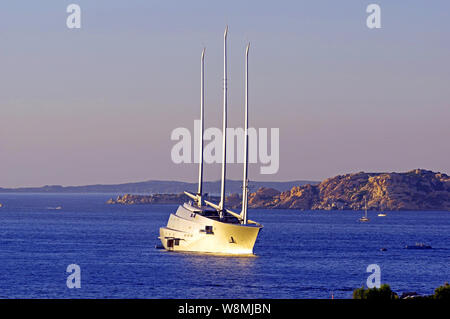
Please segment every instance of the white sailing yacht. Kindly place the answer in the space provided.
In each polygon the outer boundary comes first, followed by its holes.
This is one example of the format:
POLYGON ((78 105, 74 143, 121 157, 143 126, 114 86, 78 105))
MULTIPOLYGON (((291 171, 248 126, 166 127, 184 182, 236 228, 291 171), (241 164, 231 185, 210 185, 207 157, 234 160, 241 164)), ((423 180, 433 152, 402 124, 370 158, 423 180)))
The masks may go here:
POLYGON ((369 218, 367 216, 367 200, 365 196, 365 215, 359 219, 359 221, 364 222, 368 222, 369 220, 369 218))
POLYGON ((223 254, 240 255, 251 255, 258 235, 263 226, 257 222, 248 219, 247 214, 248 188, 248 63, 249 43, 245 52, 245 94, 244 163, 242 209, 239 215, 225 207, 226 154, 227 103, 227 39, 228 27, 226 27, 224 35, 224 70, 223 115, 223 131, 221 189, 220 203, 215 204, 202 199, 203 166, 204 92, 204 65, 205 49, 201 55, 201 96, 200 125, 201 129, 200 140, 200 157, 198 191, 196 195, 185 192, 194 202, 185 203, 179 206, 176 212, 170 215, 167 226, 160 228, 160 240, 165 250, 174 251, 223 254))

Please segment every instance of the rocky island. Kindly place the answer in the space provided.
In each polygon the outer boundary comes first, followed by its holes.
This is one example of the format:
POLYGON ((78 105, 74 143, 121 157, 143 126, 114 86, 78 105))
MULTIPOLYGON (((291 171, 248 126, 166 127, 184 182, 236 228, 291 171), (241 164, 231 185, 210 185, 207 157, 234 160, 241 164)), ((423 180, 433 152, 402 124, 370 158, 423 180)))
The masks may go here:
MULTIPOLYGON (((123 204, 127 205, 142 204, 180 204, 188 201, 191 199, 183 193, 177 194, 164 194, 142 195, 138 195, 126 194, 122 196, 119 195, 116 199, 112 199, 112 198, 107 201, 107 204, 123 204)), ((211 201, 217 201, 219 198, 207 196, 203 199, 211 201)))
MULTIPOLYGON (((433 210, 450 211, 450 178, 447 174, 433 172, 428 170, 417 169, 403 173, 368 173, 362 172, 335 176, 327 179, 318 184, 308 184, 294 187, 288 191, 281 192, 272 188, 266 188, 262 187, 249 195, 249 208, 284 209, 311 210, 364 210, 364 198, 367 197, 368 210, 387 211, 412 210, 433 210)), ((107 201, 111 204, 179 204, 188 199, 184 194, 129 195, 129 194, 107 201)), ((235 209, 240 207, 240 194, 232 194, 225 199, 229 206, 235 209)), ((217 202, 219 198, 209 197, 210 201, 217 202)))

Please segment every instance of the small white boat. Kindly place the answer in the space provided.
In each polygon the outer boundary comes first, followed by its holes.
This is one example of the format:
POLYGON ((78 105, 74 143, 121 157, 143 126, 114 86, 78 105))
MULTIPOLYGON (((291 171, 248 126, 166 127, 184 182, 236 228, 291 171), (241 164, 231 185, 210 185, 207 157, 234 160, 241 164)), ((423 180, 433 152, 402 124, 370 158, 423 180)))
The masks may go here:
POLYGON ((378 214, 378 217, 383 217, 387 216, 387 214, 383 212, 382 212, 378 214))
POLYGON ((51 210, 61 210, 62 208, 62 206, 57 206, 55 207, 46 207, 46 209, 51 210))

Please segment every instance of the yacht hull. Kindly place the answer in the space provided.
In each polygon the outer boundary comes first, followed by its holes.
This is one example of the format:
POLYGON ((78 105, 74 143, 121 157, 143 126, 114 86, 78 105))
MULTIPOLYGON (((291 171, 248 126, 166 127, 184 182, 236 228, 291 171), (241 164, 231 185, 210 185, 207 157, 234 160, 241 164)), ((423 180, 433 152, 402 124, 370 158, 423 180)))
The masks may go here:
POLYGON ((176 213, 170 215, 167 227, 160 227, 160 239, 164 249, 171 251, 223 254, 240 255, 249 255, 253 254, 253 248, 258 235, 262 227, 258 225, 244 225, 237 223, 229 223, 220 221, 210 217, 205 216, 193 207, 186 204, 179 207, 176 213))

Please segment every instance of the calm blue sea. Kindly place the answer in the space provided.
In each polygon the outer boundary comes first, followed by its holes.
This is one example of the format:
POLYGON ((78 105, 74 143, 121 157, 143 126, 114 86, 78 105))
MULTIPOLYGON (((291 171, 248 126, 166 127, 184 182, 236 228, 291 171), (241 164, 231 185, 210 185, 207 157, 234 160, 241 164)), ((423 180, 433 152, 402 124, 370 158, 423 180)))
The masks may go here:
POLYGON ((0 298, 331 298, 351 298, 352 290, 365 284, 368 274, 365 270, 369 264, 378 264, 381 268, 381 282, 390 284, 395 292, 415 291, 422 294, 431 294, 435 288, 450 280, 450 212, 390 212, 387 217, 377 217, 375 212, 369 212, 370 223, 358 223, 361 212, 342 212, 275 210, 251 210, 251 218, 265 225, 255 246, 256 258, 222 257, 176 253, 155 249, 159 227, 166 224, 169 214, 177 208, 173 205, 133 206, 106 205, 105 201, 113 196, 106 194, 87 195, 83 194, 0 194, 0 203, 5 204, 0 210, 0 298), (68 289, 66 285, 66 266, 77 263, 81 268, 81 289, 68 289), (424 241, 432 246, 432 250, 407 250, 402 247, 424 241), (382 246, 388 251, 379 251, 382 246))

